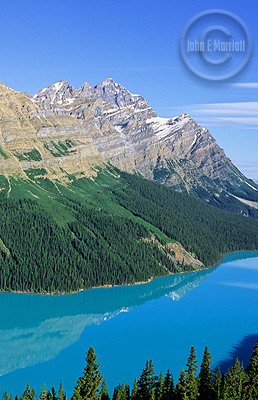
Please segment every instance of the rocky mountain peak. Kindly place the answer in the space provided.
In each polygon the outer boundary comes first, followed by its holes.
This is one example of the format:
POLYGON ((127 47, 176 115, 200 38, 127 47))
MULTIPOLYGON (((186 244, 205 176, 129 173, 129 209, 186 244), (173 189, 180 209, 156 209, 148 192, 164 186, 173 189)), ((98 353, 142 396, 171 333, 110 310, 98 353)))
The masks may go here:
POLYGON ((116 86, 121 86, 121 85, 117 83, 111 78, 108 78, 104 80, 96 85, 95 87, 106 86, 110 85, 114 86, 118 87, 116 86))
POLYGON ((117 83, 111 78, 107 78, 107 79, 99 83, 93 87, 92 85, 87 82, 84 83, 79 90, 79 97, 82 97, 92 99, 96 99, 101 98, 107 103, 117 107, 122 107, 135 106, 141 109, 150 107, 149 106, 142 96, 130 93, 128 90, 121 85, 117 83))
POLYGON ((85 97, 92 98, 92 94, 94 93, 94 88, 89 82, 85 82, 79 89, 78 91, 79 97, 85 97))
POLYGON ((78 96, 78 91, 75 87, 70 85, 66 80, 60 80, 60 81, 47 87, 42 89, 37 93, 32 96, 32 99, 38 101, 43 102, 47 102, 53 104, 55 103, 62 104, 65 100, 73 98, 78 96))
POLYGON ((123 108, 131 106, 138 109, 147 109, 149 106, 142 96, 130 93, 128 90, 121 85, 115 82, 112 78, 108 78, 93 87, 90 83, 86 82, 77 90, 74 86, 71 86, 66 80, 62 80, 43 89, 33 95, 32 98, 36 101, 61 104, 70 99, 75 98, 102 99, 107 103, 116 107, 123 108))
POLYGON ((174 117, 168 120, 167 124, 170 125, 182 124, 184 125, 189 122, 189 120, 193 121, 191 117, 190 117, 188 113, 183 113, 182 115, 174 117))
MULTIPOLYGON (((258 201, 258 191, 254 183, 248 181, 230 161, 207 129, 202 127, 186 113, 172 118, 160 118, 140 95, 133 94, 109 77, 95 86, 85 82, 78 90, 66 81, 62 80, 43 89, 33 95, 31 99, 0 84, 0 143, 2 147, 0 154, 0 161, 4 167, 7 175, 28 168, 38 168, 43 165, 48 166, 48 172, 60 178, 59 164, 66 173, 79 173, 88 174, 92 165, 99 165, 106 161, 121 169, 132 173, 136 172, 147 178, 188 193, 218 206, 222 205, 227 209, 230 195, 235 201, 243 195, 246 200, 258 201)), ((234 208, 247 215, 242 205, 237 204, 234 208)))
POLYGON ((94 95, 97 97, 102 97, 105 102, 115 105, 119 107, 125 107, 133 105, 138 105, 142 104, 140 108, 147 108, 148 104, 142 96, 130 93, 128 90, 121 85, 114 82, 114 79, 108 78, 94 87, 94 95))

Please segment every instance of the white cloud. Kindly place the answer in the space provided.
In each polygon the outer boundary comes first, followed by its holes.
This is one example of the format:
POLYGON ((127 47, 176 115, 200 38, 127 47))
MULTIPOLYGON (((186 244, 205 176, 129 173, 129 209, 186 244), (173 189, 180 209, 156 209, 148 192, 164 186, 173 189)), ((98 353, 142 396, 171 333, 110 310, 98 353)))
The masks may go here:
POLYGON ((237 83, 229 84, 229 86, 234 87, 244 88, 253 89, 258 89, 258 83, 256 82, 251 82, 247 83, 237 83))
POLYGON ((199 104, 192 106, 192 111, 202 114, 206 113, 215 115, 219 116, 226 115, 238 116, 240 115, 249 116, 258 115, 258 102, 234 102, 230 103, 217 103, 203 104, 199 104))
POLYGON ((220 126, 224 125, 252 129, 258 129, 258 102, 232 102, 228 103, 221 103, 199 104, 188 107, 187 112, 195 118, 197 117, 200 123, 204 123, 207 125, 216 125, 220 126))
POLYGON ((234 122, 243 124, 258 125, 258 117, 226 117, 222 117, 221 120, 231 121, 234 122))

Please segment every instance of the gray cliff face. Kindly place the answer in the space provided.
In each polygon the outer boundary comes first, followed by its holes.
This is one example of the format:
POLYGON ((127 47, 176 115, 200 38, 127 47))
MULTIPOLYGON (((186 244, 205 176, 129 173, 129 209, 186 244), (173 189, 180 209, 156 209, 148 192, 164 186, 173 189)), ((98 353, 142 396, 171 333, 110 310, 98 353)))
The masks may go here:
POLYGON ((115 83, 110 77, 102 82, 93 87, 87 82, 79 89, 79 97, 96 98, 102 98, 106 103, 111 104, 115 106, 121 107, 125 107, 133 105, 138 105, 138 109, 146 108, 146 103, 142 96, 138 95, 132 94, 126 89, 119 84, 115 83))
MULTIPOLYGON (((126 89, 109 78, 93 87, 90 83, 85 82, 78 90, 67 82, 63 80, 41 90, 32 96, 35 107, 29 112, 36 118, 58 118, 59 124, 67 126, 57 128, 62 131, 62 140, 72 138, 73 147, 67 150, 67 154, 60 152, 59 164, 68 162, 67 156, 69 155, 69 171, 72 171, 74 161, 78 172, 94 153, 95 166, 102 159, 123 170, 132 173, 136 172, 147 178, 188 193, 216 205, 237 201, 233 195, 258 202, 258 191, 256 185, 247 179, 230 161, 211 135, 209 131, 198 124, 186 113, 174 118, 159 118, 155 112, 141 96, 132 94, 126 89), (80 155, 83 143, 83 157, 80 155), (90 143, 92 148, 86 149, 90 143)), ((56 133, 57 127, 45 130, 41 127, 37 133, 38 137, 45 133, 51 142, 52 129, 56 133)), ((44 144, 44 149, 41 145, 42 159, 46 148, 50 149, 52 155, 57 151, 49 145, 44 144)), ((243 206, 237 205, 240 213, 243 206)))
POLYGON ((86 82, 77 90, 76 88, 70 85, 67 81, 63 80, 49 86, 49 87, 42 89, 31 97, 37 101, 61 104, 66 100, 76 98, 96 99, 100 98, 106 102, 106 103, 114 105, 116 107, 126 107, 134 105, 141 109, 148 107, 147 103, 142 96, 130 93, 127 89, 116 83, 110 78, 109 78, 93 87, 90 83, 86 82))
POLYGON ((43 102, 47 102, 53 104, 55 103, 60 104, 64 101, 75 97, 78 96, 78 91, 75 87, 71 86, 68 82, 64 80, 60 80, 60 81, 46 88, 42 89, 37 93, 32 96, 32 99, 38 101, 43 102))
POLYGON ((180 160, 186 160, 188 165, 192 164, 213 179, 219 178, 223 179, 227 178, 227 173, 218 167, 222 161, 228 165, 229 161, 210 134, 208 130, 201 127, 187 114, 171 119, 159 118, 142 96, 132 94, 126 89, 109 78, 94 87, 86 82, 78 91, 66 82, 61 81, 42 90, 33 96, 33 100, 61 104, 71 116, 79 120, 92 138, 94 143, 105 160, 124 170, 132 172, 136 171, 148 178, 157 180, 157 176, 164 174, 163 180, 168 184, 174 184, 178 179, 179 168, 178 164, 180 160), (168 178, 172 175, 168 167, 168 159, 177 162, 177 172, 170 183, 168 178))
MULTIPOLYGON (((103 165, 103 159, 100 155, 92 139, 78 120, 71 117, 69 112, 65 108, 58 104, 53 104, 44 101, 38 102, 26 96, 11 89, 0 83, 0 174, 7 176, 14 174, 18 174, 27 178, 25 171, 30 168, 43 169, 51 179, 65 179, 68 174, 78 174, 81 176, 90 176, 94 174, 93 165, 103 165)), ((53 87, 49 90, 53 93, 53 87)))

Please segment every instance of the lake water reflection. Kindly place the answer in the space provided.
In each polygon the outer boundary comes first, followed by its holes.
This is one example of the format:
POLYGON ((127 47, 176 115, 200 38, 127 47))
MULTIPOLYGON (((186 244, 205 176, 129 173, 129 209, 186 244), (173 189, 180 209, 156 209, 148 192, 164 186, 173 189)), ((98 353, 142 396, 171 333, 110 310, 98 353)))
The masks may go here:
POLYGON ((13 294, 0 294, 0 378, 1 392, 6 389, 22 395, 27 382, 39 393, 41 385, 46 384, 48 390, 53 383, 57 390, 61 377, 68 395, 72 395, 72 390, 85 365, 85 354, 89 346, 93 345, 101 365, 100 369, 106 380, 110 391, 120 382, 127 382, 132 385, 134 377, 138 378, 147 359, 153 358, 156 373, 162 369, 164 374, 169 367, 176 381, 179 371, 185 366, 191 345, 195 345, 200 365, 205 344, 209 347, 214 363, 226 367, 241 347, 244 359, 247 343, 251 349, 258 331, 258 252, 228 254, 219 267, 203 271, 160 278, 146 284, 121 287, 95 289, 76 294, 63 296, 48 296, 13 294))

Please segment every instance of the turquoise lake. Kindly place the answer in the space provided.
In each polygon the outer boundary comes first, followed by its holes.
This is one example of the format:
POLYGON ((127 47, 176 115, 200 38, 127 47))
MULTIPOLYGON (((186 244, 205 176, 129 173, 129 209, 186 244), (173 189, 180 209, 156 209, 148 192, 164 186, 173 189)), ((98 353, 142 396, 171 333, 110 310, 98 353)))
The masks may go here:
POLYGON ((115 385, 128 382, 131 387, 135 376, 138 380, 147 359, 153 360, 156 373, 171 371, 176 382, 180 371, 185 366, 191 346, 195 346, 199 365, 201 364, 204 348, 207 345, 212 356, 213 367, 219 364, 223 372, 234 363, 236 356, 247 365, 251 354, 253 345, 258 333, 258 252, 246 252, 227 255, 219 266, 208 270, 159 278, 145 284, 121 287, 93 289, 81 293, 62 296, 48 296, 0 293, 0 396, 5 389, 21 396, 27 383, 34 387, 39 396, 41 386, 45 383, 49 391, 53 383, 58 390, 61 377, 68 397, 72 395, 73 388, 85 365, 85 357, 88 347, 93 346, 100 362, 100 370, 106 380, 111 396, 115 385))

